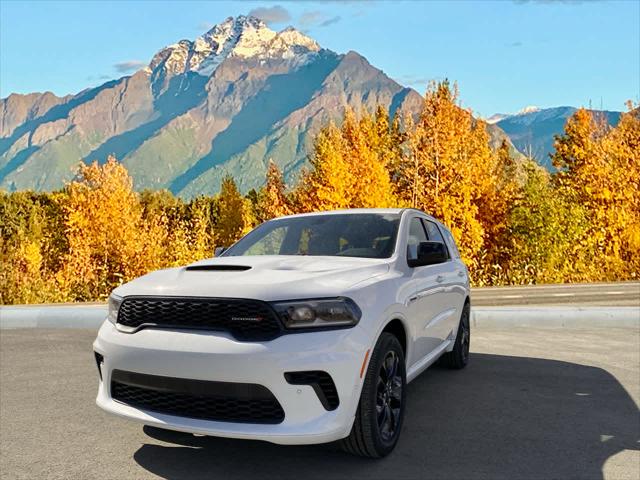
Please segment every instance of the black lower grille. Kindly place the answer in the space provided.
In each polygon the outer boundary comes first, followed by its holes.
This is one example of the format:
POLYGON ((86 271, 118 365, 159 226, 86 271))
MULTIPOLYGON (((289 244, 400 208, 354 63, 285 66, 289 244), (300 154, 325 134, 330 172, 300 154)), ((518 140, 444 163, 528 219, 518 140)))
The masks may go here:
POLYGON ((276 424, 284 421, 284 412, 280 404, 270 391, 263 385, 195 380, 142 374, 117 370, 113 370, 111 381, 111 395, 114 400, 141 409, 177 416, 208 420, 247 423, 276 424))
POLYGON ((282 331, 281 324, 271 307, 264 302, 246 299, 230 299, 191 297, 126 297, 119 308, 117 323, 127 328, 136 329, 147 326, 174 328, 206 329, 229 332, 239 340, 268 340, 277 337, 282 331))
POLYGON ((285 379, 289 384, 298 385, 308 385, 312 386, 320 401, 326 410, 335 410, 339 405, 339 398, 338 393, 332 378, 327 372, 321 371, 299 371, 297 372, 289 372, 285 373, 285 379))

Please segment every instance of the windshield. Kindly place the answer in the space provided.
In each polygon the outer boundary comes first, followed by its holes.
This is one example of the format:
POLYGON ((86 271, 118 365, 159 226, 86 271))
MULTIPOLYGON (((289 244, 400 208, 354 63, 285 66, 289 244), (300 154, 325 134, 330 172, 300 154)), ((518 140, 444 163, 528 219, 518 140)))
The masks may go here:
POLYGON ((334 256, 376 258, 388 258, 393 254, 400 217, 400 214, 341 214, 315 215, 278 219, 262 224, 240 240, 224 253, 224 256, 283 255, 334 256))

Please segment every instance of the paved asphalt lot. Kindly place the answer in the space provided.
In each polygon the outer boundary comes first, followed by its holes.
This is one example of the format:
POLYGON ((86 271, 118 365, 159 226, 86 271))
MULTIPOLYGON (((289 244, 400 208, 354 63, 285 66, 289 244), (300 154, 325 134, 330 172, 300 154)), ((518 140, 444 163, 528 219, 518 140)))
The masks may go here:
POLYGON ((640 475, 640 332, 634 329, 603 330, 541 329, 478 330, 473 333, 471 363, 466 370, 454 372, 439 368, 430 369, 409 385, 408 415, 398 447, 390 457, 376 461, 347 456, 331 445, 292 447, 277 446, 266 443, 199 437, 183 434, 145 434, 141 426, 103 413, 94 404, 97 376, 90 346, 96 332, 87 330, 30 330, 1 330, 0 336, 0 478, 51 479, 239 478, 352 479, 406 479, 410 478, 449 479, 600 479, 638 479, 640 475))

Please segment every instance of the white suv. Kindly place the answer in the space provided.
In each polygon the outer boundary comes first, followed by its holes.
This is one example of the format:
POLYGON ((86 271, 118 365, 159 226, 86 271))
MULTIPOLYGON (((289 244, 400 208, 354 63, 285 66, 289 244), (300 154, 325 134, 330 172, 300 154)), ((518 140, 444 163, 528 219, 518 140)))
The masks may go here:
POLYGON ((415 209, 361 209, 297 215, 279 218, 262 224, 217 257, 183 267, 156 271, 116 288, 109 299, 109 313, 93 345, 100 376, 97 404, 106 411, 155 427, 207 435, 264 440, 280 444, 311 444, 340 440, 346 451, 378 458, 391 452, 398 440, 403 420, 407 384, 438 359, 451 368, 463 368, 468 362, 470 333, 469 320, 470 304, 468 275, 449 230, 431 217, 415 209))

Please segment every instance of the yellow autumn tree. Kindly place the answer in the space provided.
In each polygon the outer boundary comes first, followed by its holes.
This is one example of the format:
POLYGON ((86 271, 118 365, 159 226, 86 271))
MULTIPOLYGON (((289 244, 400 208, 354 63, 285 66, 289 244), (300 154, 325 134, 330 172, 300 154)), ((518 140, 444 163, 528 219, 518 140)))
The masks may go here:
POLYGON ((58 276, 59 283, 71 292, 72 298, 79 300, 92 300, 105 297, 111 289, 123 282, 140 275, 146 273, 145 236, 141 235, 142 223, 140 203, 132 188, 132 181, 125 168, 110 156, 104 165, 94 164, 81 166, 76 179, 66 186, 65 215, 65 230, 68 243, 68 250, 63 267, 58 276))
POLYGON ((523 179, 521 181, 518 163, 512 156, 510 146, 505 138, 494 153, 490 164, 485 172, 487 182, 483 183, 484 188, 478 195, 476 202, 478 206, 478 218, 483 228, 483 245, 478 254, 478 259, 476 267, 476 278, 479 284, 498 284, 506 282, 505 269, 509 260, 511 240, 508 228, 510 216, 515 200, 521 195, 523 179))
POLYGON ((349 166, 343 157, 343 139, 340 129, 332 122, 319 132, 314 141, 312 156, 310 160, 312 170, 303 172, 298 188, 294 192, 296 210, 303 212, 347 208, 350 203, 349 180, 349 166))
POLYGON ((183 218, 185 210, 185 206, 181 200, 175 197, 167 190, 143 190, 138 197, 141 204, 143 222, 146 234, 147 266, 151 270, 184 264, 181 260, 189 250, 187 233, 183 227, 183 218))
POLYGON ((231 176, 227 176, 222 181, 220 193, 217 198, 217 219, 215 227, 215 240, 216 246, 230 246, 251 229, 253 223, 250 215, 251 209, 249 203, 240 193, 235 182, 231 176))
POLYGON ((402 112, 397 112, 391 120, 387 109, 380 105, 376 109, 374 119, 374 132, 368 133, 371 139, 372 147, 380 160, 389 172, 393 172, 394 166, 398 164, 404 154, 404 143, 406 139, 406 134, 401 127, 401 118, 402 112))
POLYGON ((296 208, 302 211, 315 211, 348 208, 380 208, 396 206, 397 202, 393 194, 393 189, 386 165, 388 152, 387 147, 380 142, 379 129, 385 128, 382 118, 377 122, 368 114, 363 114, 359 120, 351 110, 347 109, 340 129, 332 122, 320 132, 315 139, 311 161, 311 170, 303 174, 299 187, 294 193, 296 208))
POLYGON ((256 209, 258 222, 263 222, 278 217, 291 214, 292 210, 291 203, 286 193, 286 188, 281 171, 273 161, 269 159, 269 163, 266 175, 266 182, 264 186, 258 193, 256 209))
POLYGON ((610 208, 612 228, 611 235, 616 235, 619 242, 619 255, 622 262, 624 278, 636 279, 640 277, 640 106, 634 106, 630 101, 628 105, 628 112, 623 113, 618 124, 603 140, 607 160, 610 165, 611 184, 609 188, 613 205, 610 208))
POLYGON ((395 207, 396 203, 387 166, 390 145, 387 145, 389 134, 388 116, 378 109, 377 118, 373 118, 368 114, 363 114, 358 121, 351 110, 347 110, 342 128, 343 145, 345 149, 343 153, 344 159, 350 167, 351 200, 351 208, 376 208, 395 207))
POLYGON ((410 205, 422 209, 438 218, 448 225, 459 244, 462 257, 467 262, 473 275, 479 265, 478 254, 483 247, 485 231, 482 221, 481 211, 491 210, 491 196, 494 188, 494 157, 489 146, 489 138, 483 123, 475 121, 470 112, 459 107, 456 88, 451 88, 448 81, 430 84, 425 97, 423 109, 415 127, 409 125, 408 151, 395 171, 397 195, 410 205))
POLYGON ((44 262, 41 241, 34 239, 29 239, 24 236, 14 238, 16 242, 10 248, 0 241, 0 304, 19 303, 36 303, 56 299, 51 294, 51 289, 46 289, 46 278, 43 269, 44 262))
POLYGON ((0 304, 66 301, 66 293, 55 285, 54 276, 61 263, 62 255, 66 248, 66 241, 61 223, 61 193, 37 193, 29 191, 14 192, 10 194, 0 191, 0 304))
POLYGON ((593 264, 593 271, 585 273, 587 279, 616 280, 622 278, 636 278, 640 272, 638 258, 640 215, 638 208, 640 161, 638 150, 640 143, 640 122, 637 110, 630 107, 629 112, 622 115, 619 125, 615 128, 610 127, 588 110, 580 109, 568 120, 563 134, 556 137, 553 163, 560 170, 556 176, 560 194, 567 196, 571 202, 583 205, 588 211, 589 227, 581 241, 585 250, 591 252, 596 260, 593 264))

